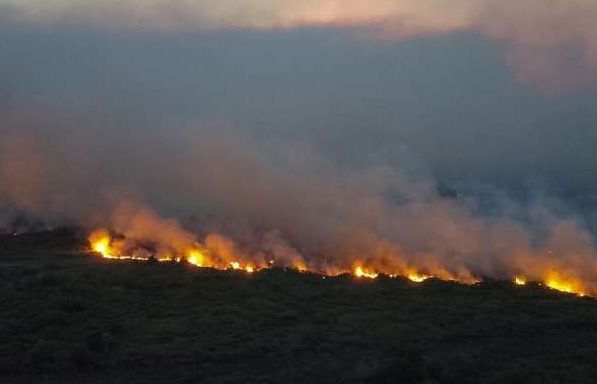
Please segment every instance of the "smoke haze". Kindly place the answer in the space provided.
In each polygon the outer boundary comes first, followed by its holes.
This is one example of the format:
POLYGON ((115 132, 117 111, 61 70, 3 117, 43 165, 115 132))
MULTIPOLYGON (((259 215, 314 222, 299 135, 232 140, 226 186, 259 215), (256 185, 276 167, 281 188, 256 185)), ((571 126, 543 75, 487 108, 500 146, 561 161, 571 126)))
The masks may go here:
POLYGON ((281 265, 337 272, 353 269, 356 262, 379 273, 406 274, 412 271, 471 282, 480 277, 510 278, 520 274, 532 280, 564 279, 578 291, 597 293, 597 258, 594 242, 594 212, 597 130, 597 92, 591 87, 596 75, 592 2, 574 1, 541 8, 533 0, 506 6, 496 2, 462 2, 458 12, 447 12, 448 2, 378 2, 366 7, 359 3, 262 2, 259 7, 218 7, 205 1, 174 8, 164 21, 158 2, 103 3, 92 7, 84 2, 2 2, 11 11, 0 28, 0 179, 1 225, 9 231, 21 214, 44 223, 79 225, 89 230, 104 227, 126 236, 113 246, 124 251, 186 254, 193 247, 206 251, 215 266, 246 259, 259 266, 273 259, 281 265), (529 25, 523 15, 533 12, 535 23, 529 25), (569 52, 576 60, 561 60, 562 52, 569 52), (122 26, 116 33, 107 29, 114 25, 122 26), (564 25, 561 33, 553 25, 564 25))

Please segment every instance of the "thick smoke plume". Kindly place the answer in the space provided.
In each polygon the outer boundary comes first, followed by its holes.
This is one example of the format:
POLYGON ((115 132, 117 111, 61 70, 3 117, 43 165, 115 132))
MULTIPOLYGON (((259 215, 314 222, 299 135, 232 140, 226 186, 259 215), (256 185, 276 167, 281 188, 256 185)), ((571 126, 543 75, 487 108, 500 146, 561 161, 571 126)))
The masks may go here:
POLYGON ((354 270, 408 276, 431 276, 468 282, 484 277, 510 279, 519 276, 570 291, 597 295, 597 256, 593 237, 577 216, 557 214, 538 200, 525 205, 497 197, 489 210, 479 198, 440 194, 432 177, 402 171, 413 167, 408 163, 391 165, 380 162, 358 167, 339 164, 308 145, 287 141, 263 142, 213 124, 182 131, 172 127, 124 129, 58 128, 52 123, 53 116, 13 118, 4 124, 0 136, 0 198, 5 208, 47 222, 76 224, 88 229, 104 228, 113 232, 113 240, 101 246, 104 251, 139 257, 189 258, 197 264, 221 267, 242 265, 252 269, 273 265, 308 269, 328 273, 340 273, 354 270))

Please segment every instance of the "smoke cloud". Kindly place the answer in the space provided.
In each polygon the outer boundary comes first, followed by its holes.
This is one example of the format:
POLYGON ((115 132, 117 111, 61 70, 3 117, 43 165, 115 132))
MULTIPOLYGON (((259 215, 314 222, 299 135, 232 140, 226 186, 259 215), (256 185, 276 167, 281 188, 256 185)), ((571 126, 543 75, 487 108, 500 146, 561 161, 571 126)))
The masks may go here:
POLYGON ((195 264, 224 267, 237 263, 245 267, 284 266, 338 274, 360 267, 362 272, 438 277, 472 283, 483 277, 511 279, 518 275, 571 291, 597 295, 597 257, 594 236, 586 223, 587 211, 571 209, 552 197, 513 198, 492 184, 511 177, 517 185, 529 174, 547 172, 554 184, 571 184, 589 195, 594 188, 595 98, 548 99, 508 79, 491 54, 480 48, 478 33, 502 43, 519 77, 544 89, 561 89, 594 81, 597 67, 593 1, 552 1, 549 7, 538 1, 404 1, 166 2, 151 1, 107 2, 2 0, 0 6, 8 26, 2 26, 0 76, 0 229, 22 231, 29 223, 74 224, 94 232, 103 251, 143 258, 192 258, 195 264), (348 31, 375 37, 375 41, 346 38, 348 31), (484 175, 488 184, 467 181, 467 176, 484 175), (457 37, 443 36, 455 31, 470 31, 457 37), (452 171, 454 183, 443 182, 452 171), (431 34, 435 39, 413 40, 431 34))
POLYGON ((577 292, 597 294, 597 256, 593 237, 580 218, 571 214, 562 215, 540 200, 522 204, 502 198, 489 211, 482 209, 482 202, 471 196, 441 195, 434 180, 425 175, 407 175, 398 167, 382 163, 358 167, 344 167, 311 148, 292 141, 264 143, 212 123, 197 127, 183 134, 162 136, 168 127, 129 136, 126 130, 94 132, 90 129, 72 134, 68 140, 56 132, 47 117, 41 122, 24 117, 12 125, 27 128, 3 129, 0 168, 0 194, 4 203, 33 217, 56 223, 73 223, 91 230, 98 227, 108 228, 123 236, 112 245, 113 250, 142 257, 152 254, 162 257, 186 257, 191 249, 200 250, 210 265, 225 266, 234 260, 261 266, 275 261, 276 265, 309 268, 329 273, 349 272, 357 264, 377 272, 406 275, 417 273, 474 283, 479 277, 511 278, 516 275, 539 281, 560 280, 577 292))

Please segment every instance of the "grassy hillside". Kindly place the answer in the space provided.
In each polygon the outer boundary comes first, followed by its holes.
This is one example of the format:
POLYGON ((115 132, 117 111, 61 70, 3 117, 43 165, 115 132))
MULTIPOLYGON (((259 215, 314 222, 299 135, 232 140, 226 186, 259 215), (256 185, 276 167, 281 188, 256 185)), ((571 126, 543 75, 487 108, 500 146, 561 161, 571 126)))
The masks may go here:
POLYGON ((80 253, 82 243, 68 231, 0 238, 0 383, 140 383, 151 382, 182 383, 295 383, 300 382, 375 383, 597 383, 597 300, 569 296, 531 285, 519 287, 507 282, 488 282, 472 287, 437 281, 418 284, 399 279, 358 280, 348 276, 328 278, 278 269, 251 274, 200 269, 182 264, 161 264, 108 261, 80 253))

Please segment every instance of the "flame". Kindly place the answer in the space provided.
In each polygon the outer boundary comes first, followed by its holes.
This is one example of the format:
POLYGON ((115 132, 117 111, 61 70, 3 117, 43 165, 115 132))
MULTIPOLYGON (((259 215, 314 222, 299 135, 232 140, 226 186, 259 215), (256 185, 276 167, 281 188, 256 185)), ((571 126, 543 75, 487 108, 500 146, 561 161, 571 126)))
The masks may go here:
POLYGON ((254 273, 257 269, 255 265, 251 264, 247 264, 243 266, 240 262, 236 261, 233 261, 229 263, 230 268, 234 270, 242 270, 248 273, 254 273))
POLYGON ((560 274, 552 270, 545 281, 545 285, 551 289, 566 293, 575 294, 582 297, 587 295, 583 288, 580 282, 565 278, 560 274))
MULTIPOLYGON (((300 272, 309 272, 319 274, 324 278, 331 276, 336 276, 346 273, 346 269, 326 263, 325 267, 310 264, 306 261, 297 259, 287 263, 270 258, 262 259, 258 262, 248 260, 249 255, 235 251, 233 247, 223 248, 219 250, 210 249, 202 244, 189 245, 186 251, 178 250, 174 248, 160 250, 157 256, 153 256, 146 250, 140 249, 128 255, 123 252, 127 243, 120 238, 116 240, 112 238, 110 230, 104 229, 98 229, 90 234, 88 238, 92 251, 107 259, 147 261, 152 259, 161 262, 181 262, 185 261, 194 266, 213 268, 224 270, 230 269, 242 271, 251 274, 260 270, 272 268, 276 265, 294 269, 300 272)), ((576 276, 563 273, 557 269, 542 270, 540 264, 533 267, 527 267, 524 274, 518 274, 514 276, 513 283, 522 287, 528 283, 528 276, 534 276, 546 286, 551 289, 580 296, 597 296, 594 292, 587 288, 584 282, 576 276)), ((393 269, 385 268, 379 271, 384 273, 391 278, 397 278, 404 277, 415 283, 421 283, 431 278, 435 278, 446 281, 453 281, 465 284, 473 284, 483 281, 464 270, 450 271, 438 266, 426 269, 427 273, 423 273, 414 266, 393 269)), ((357 278, 377 279, 379 272, 358 262, 353 268, 352 273, 357 278)))
POLYGON ((428 279, 432 277, 432 276, 420 274, 416 272, 412 272, 407 275, 407 277, 408 279, 414 282, 419 283, 423 282, 428 279))
POLYGON ((232 269, 237 270, 241 269, 240 263, 235 261, 231 261, 233 262, 230 262, 230 265, 232 269))
POLYGON ((202 253, 198 250, 192 250, 188 252, 187 262, 198 267, 203 267, 204 263, 204 257, 202 253))
POLYGON ((522 286, 527 284, 527 281, 525 277, 523 276, 516 276, 514 280, 514 282, 517 286, 518 285, 522 286))
MULTIPOLYGON (((298 261, 294 261, 292 265, 293 268, 302 273, 305 272, 306 272, 310 269, 309 268, 305 263, 298 261)), ((273 260, 272 261, 271 259, 270 264, 273 264, 273 260)))
POLYGON ((89 236, 89 240, 91 244, 91 247, 93 251, 100 254, 105 258, 112 258, 111 251, 110 252, 111 237, 108 231, 104 229, 100 229, 95 231, 89 236))
POLYGON ((93 250, 101 254, 105 257, 105 256, 109 256, 109 239, 104 239, 100 241, 99 241, 93 245, 93 250))
POLYGON ((364 270, 361 266, 357 266, 354 271, 354 275, 359 278, 363 278, 361 277, 372 279, 376 279, 378 276, 378 274, 376 273, 364 270))

